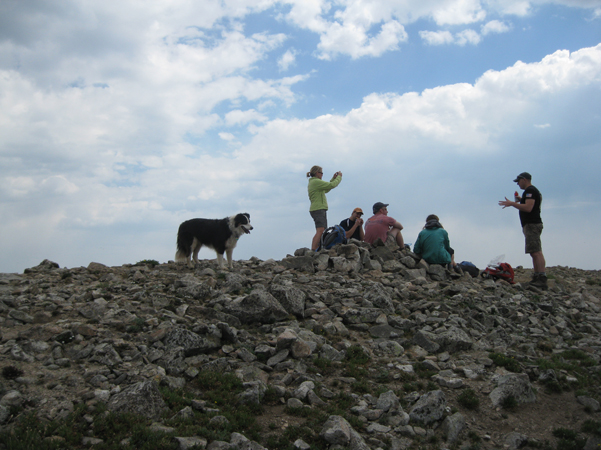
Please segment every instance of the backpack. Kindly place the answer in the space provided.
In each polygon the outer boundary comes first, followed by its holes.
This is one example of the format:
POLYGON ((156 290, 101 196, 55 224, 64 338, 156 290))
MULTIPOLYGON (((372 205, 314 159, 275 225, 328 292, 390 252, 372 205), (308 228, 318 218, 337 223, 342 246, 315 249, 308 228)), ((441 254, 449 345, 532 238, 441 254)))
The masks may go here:
POLYGON ((471 262, 467 261, 462 261, 459 265, 459 266, 465 274, 467 272, 472 277, 476 277, 480 274, 480 270, 471 262))
POLYGON ((320 246, 317 250, 325 249, 329 249, 335 245, 340 243, 345 244, 347 243, 346 232, 340 225, 336 225, 325 230, 321 237, 320 242, 320 246))
POLYGON ((496 280, 501 279, 506 281, 514 285, 514 272, 511 266, 507 263, 497 263, 499 264, 490 265, 481 273, 481 277, 496 280))

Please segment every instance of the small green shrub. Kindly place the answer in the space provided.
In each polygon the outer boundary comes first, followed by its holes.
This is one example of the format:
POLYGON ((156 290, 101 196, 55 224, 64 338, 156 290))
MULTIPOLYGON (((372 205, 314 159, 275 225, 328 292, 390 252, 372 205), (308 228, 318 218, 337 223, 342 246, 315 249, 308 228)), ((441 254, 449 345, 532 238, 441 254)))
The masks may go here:
POLYGON ((509 395, 502 400, 501 405, 503 409, 510 410, 515 410, 518 404, 518 403, 515 397, 511 395, 509 395))
POLYGON ((145 259, 140 261, 135 265, 148 265, 152 267, 153 267, 160 264, 158 261, 154 260, 151 260, 145 259))
POLYGON ((490 353, 489 356, 497 366, 500 366, 512 372, 519 373, 523 370, 522 369, 518 361, 516 361, 513 357, 509 357, 503 354, 499 353, 490 353))
POLYGON ((468 409, 473 410, 478 409, 480 401, 475 391, 468 388, 459 395, 457 399, 460 405, 468 409))
POLYGON ((369 362, 370 358, 368 354, 367 355, 360 345, 351 345, 346 351, 346 355, 345 359, 349 364, 363 365, 369 362))
POLYGON ((595 421, 597 420, 587 419, 583 424, 581 430, 583 432, 593 434, 600 436, 601 436, 601 422, 595 421))
POLYGON ((14 366, 10 365, 9 366, 5 366, 2 370, 2 377, 8 380, 13 380, 17 378, 22 376, 24 372, 20 369, 14 366))

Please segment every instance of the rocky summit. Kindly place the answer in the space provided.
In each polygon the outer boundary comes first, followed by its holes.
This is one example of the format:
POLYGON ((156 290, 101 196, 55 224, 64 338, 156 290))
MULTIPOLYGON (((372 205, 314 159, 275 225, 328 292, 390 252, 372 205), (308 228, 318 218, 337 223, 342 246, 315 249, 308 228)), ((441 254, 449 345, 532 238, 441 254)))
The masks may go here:
POLYGON ((445 266, 429 265, 408 250, 354 242, 318 252, 301 249, 281 260, 236 260, 232 271, 220 271, 214 261, 202 261, 196 268, 148 260, 112 268, 98 263, 69 269, 47 260, 21 274, 0 274, 0 448, 227 449, 492 449, 543 448, 563 450, 597 449, 601 442, 601 337, 601 273, 564 267, 548 267, 549 290, 542 291, 527 285, 532 270, 515 267, 515 284, 449 271, 445 266))

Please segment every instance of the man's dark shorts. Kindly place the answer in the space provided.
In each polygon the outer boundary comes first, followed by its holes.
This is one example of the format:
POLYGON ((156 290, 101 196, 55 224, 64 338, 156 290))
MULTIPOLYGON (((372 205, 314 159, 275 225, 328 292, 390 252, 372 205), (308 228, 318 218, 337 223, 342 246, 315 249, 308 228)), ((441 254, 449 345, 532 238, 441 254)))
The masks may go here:
POLYGON ((537 224, 527 224, 523 226, 523 231, 525 238, 525 253, 529 254, 542 251, 541 236, 543 228, 542 222, 537 224))
POLYGON ((323 209, 324 210, 320 210, 310 211, 310 213, 315 222, 315 227, 318 228, 327 228, 327 210, 323 209))

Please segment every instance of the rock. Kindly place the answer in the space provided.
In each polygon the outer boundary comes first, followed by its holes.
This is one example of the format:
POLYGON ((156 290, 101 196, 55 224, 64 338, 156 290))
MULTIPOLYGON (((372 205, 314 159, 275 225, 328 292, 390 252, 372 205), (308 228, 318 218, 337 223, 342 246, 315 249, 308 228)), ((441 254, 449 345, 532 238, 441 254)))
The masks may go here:
POLYGON ((446 399, 444 393, 440 390, 428 392, 420 397, 413 407, 410 409, 409 414, 412 422, 427 425, 438 420, 443 417, 446 406, 446 399))
MULTIPOLYGON (((220 441, 204 443, 192 427, 188 434, 178 433, 160 421, 190 419, 195 415, 209 415, 211 427, 222 428, 234 410, 248 404, 262 416, 285 406, 303 412, 290 421, 286 415, 259 419, 269 425, 268 434, 280 435, 291 426, 301 426, 307 414, 318 418, 325 409, 344 407, 358 421, 322 428, 324 436, 343 435, 342 444, 329 443, 323 436, 307 436, 292 445, 302 449, 315 438, 332 449, 349 448, 407 448, 419 446, 435 435, 445 439, 444 447, 464 441, 467 427, 488 441, 485 446, 519 447, 527 434, 555 442, 552 429, 566 426, 544 411, 575 411, 573 429, 600 410, 594 384, 601 372, 601 288, 598 272, 552 266, 549 291, 525 291, 519 281, 530 277, 531 269, 516 268, 517 285, 469 277, 454 278, 441 266, 429 265, 405 250, 354 242, 318 252, 300 249, 283 261, 237 261, 232 271, 216 272, 212 262, 203 261, 193 270, 177 264, 126 264, 117 268, 97 264, 67 270, 47 261, 21 275, 0 274, 0 427, 12 430, 25 414, 34 413, 39 420, 62 422, 74 411, 93 434, 84 437, 102 440, 105 447, 132 446, 131 440, 116 441, 102 431, 97 413, 104 409, 147 415, 150 429, 170 435, 172 447, 192 443, 214 449, 262 449, 262 445, 236 433, 220 441), (515 421, 510 425, 519 438, 513 443, 505 428, 499 408, 510 395, 518 402, 546 402, 540 420, 515 421), (207 378, 217 380, 234 375, 240 380, 231 404, 217 405, 208 400, 207 378), (593 383, 585 396, 572 397, 549 395, 534 396, 554 381, 593 383), (478 397, 489 395, 493 408, 469 413, 457 398, 461 389, 473 389, 478 397), (192 395, 189 406, 178 406, 162 397, 170 392, 192 395), (516 367, 496 365, 489 353, 508 355, 520 363, 516 367), (354 346, 360 346, 368 357, 365 364, 353 362, 354 346), (569 363, 554 369, 542 369, 541 359, 569 363), (579 372, 569 369, 572 364, 581 366, 579 372), (440 390, 429 392, 434 381, 440 390), (401 401, 395 395, 404 391, 401 401)), ((589 435, 588 449, 596 447, 597 441, 589 435)), ((59 436, 48 438, 65 446, 59 436)))
POLYGON ((466 426, 466 422, 465 417, 460 413, 458 412, 450 416, 447 416, 443 421, 441 425, 442 434, 446 437, 446 441, 450 444, 456 442, 460 434, 466 426))
POLYGON ((261 323, 272 323, 276 321, 282 320, 288 316, 288 313, 276 299, 272 295, 265 291, 261 290, 255 290, 250 295, 233 301, 225 306, 225 312, 234 316, 242 322, 247 324, 256 322, 261 323))
POLYGON ((492 402, 493 406, 500 406, 506 398, 513 397, 518 404, 525 403, 531 403, 536 401, 536 395, 529 380, 528 374, 511 374, 507 375, 499 376, 494 380, 498 386, 488 395, 492 402))
POLYGON ((121 392, 111 397, 107 405, 109 410, 118 413, 131 413, 138 414, 151 419, 158 419, 162 413, 167 407, 162 397, 157 385, 155 381, 144 381, 131 386, 125 389, 121 392))
POLYGON ((179 327, 175 327, 168 330, 163 341, 168 348, 182 347, 186 357, 188 357, 211 352, 221 347, 222 343, 220 339, 214 336, 201 336, 187 329, 179 327))

